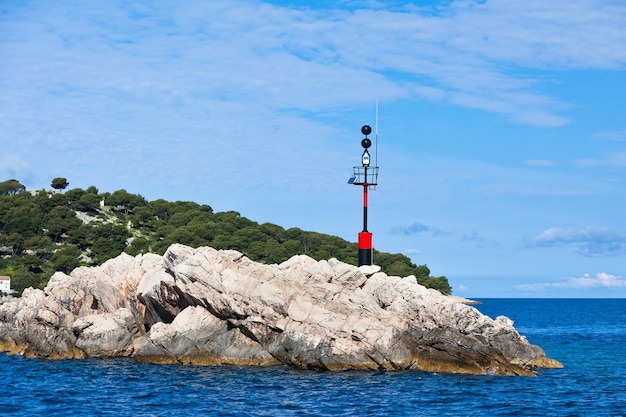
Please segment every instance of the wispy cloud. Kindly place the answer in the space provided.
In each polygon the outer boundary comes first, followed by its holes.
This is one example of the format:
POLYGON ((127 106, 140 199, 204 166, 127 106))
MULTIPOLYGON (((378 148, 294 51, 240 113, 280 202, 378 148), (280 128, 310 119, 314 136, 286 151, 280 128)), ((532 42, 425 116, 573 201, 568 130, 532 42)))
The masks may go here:
POLYGON ((596 158, 590 158, 578 159, 574 161, 575 165, 582 167, 597 167, 606 166, 619 168, 626 167, 626 150, 622 151, 610 152, 603 153, 600 157, 596 158))
POLYGON ((622 288, 626 287, 626 279, 624 279, 620 276, 613 275, 602 272, 593 277, 588 274, 585 274, 581 277, 572 277, 564 281, 544 283, 539 283, 521 284, 514 286, 517 290, 540 291, 548 289, 579 289, 602 288, 622 288))
POLYGON ((5 120, 18 120, 43 110, 29 108, 24 98, 49 93, 52 107, 66 108, 72 116, 94 117, 102 112, 96 102, 110 110, 118 106, 122 119, 137 115, 137 103, 152 101, 174 118, 204 109, 218 120, 229 120, 234 113, 260 107, 273 113, 287 110, 326 111, 371 101, 372 91, 362 86, 374 86, 381 100, 429 99, 500 114, 523 124, 559 126, 569 121, 561 113, 568 105, 539 91, 537 86, 552 81, 529 75, 524 68, 616 68, 626 63, 626 35, 622 29, 626 6, 612 1, 521 1, 493 2, 460 1, 429 8, 405 7, 342 9, 341 3, 331 9, 289 8, 266 2, 235 1, 202 2, 182 1, 165 7, 113 1, 78 7, 70 1, 39 6, 32 10, 8 7, 9 17, 2 32, 3 67, 0 78, 11 84, 2 84, 8 110, 22 103, 17 112, 7 112, 5 120))
POLYGON ((452 8, 458 10, 455 20, 463 28, 456 39, 458 45, 473 51, 480 52, 491 58, 536 67, 555 65, 562 67, 580 67, 613 68, 622 64, 626 59, 626 50, 621 45, 605 44, 607 39, 613 39, 617 36, 622 41, 626 40, 626 33, 617 34, 615 30, 623 25, 623 18, 626 13, 626 6, 622 2, 609 0, 592 1, 582 0, 546 2, 539 0, 527 1, 464 1, 454 2, 452 8), (595 27, 596 31, 590 30, 595 27))
MULTIPOLYGON (((397 216, 386 216, 376 245, 410 248, 425 237, 447 249, 422 248, 429 261, 439 255, 447 268, 451 254, 492 257, 486 249, 469 254, 468 247, 481 242, 483 232, 489 241, 517 241, 516 236, 537 228, 537 219, 575 207, 568 218, 576 222, 577 210, 588 210, 595 198, 615 202, 606 212, 620 206, 626 155, 619 152, 623 144, 622 101, 616 91, 623 85, 626 62, 626 3, 620 0, 461 0, 424 3, 417 2, 354 0, 300 3, 275 0, 179 0, 174 2, 57 0, 53 1, 3 2, 0 18, 0 180, 15 177, 29 187, 47 186, 55 176, 67 177, 73 187, 95 185, 104 190, 124 188, 150 198, 185 199, 209 203, 217 209, 237 209, 250 218, 328 231, 354 238, 342 206, 354 197, 345 190, 353 160, 360 161, 359 124, 372 121, 375 96, 381 102, 381 195, 374 198, 396 208, 397 216), (574 169, 564 160, 584 157, 594 169, 574 169), (566 124, 575 117, 577 128, 541 129, 566 124), (454 239, 434 239, 449 233, 454 239)), ((539 235, 533 246, 566 246, 592 257, 623 252, 626 242, 621 234, 559 230, 539 235)))
POLYGON ((8 179, 16 179, 23 182, 30 180, 32 173, 32 167, 25 161, 15 155, 9 154, 7 155, 0 156, 0 181, 8 179))
POLYGON ((422 251, 418 249, 412 248, 408 249, 407 249, 402 252, 405 255, 409 256, 414 255, 418 255, 422 253, 422 251))
POLYGON ((569 228, 561 228, 555 227, 543 231, 532 239, 531 245, 547 247, 572 245, 575 249, 576 253, 586 256, 594 257, 597 256, 611 256, 622 252, 626 242, 626 233, 606 228, 602 228, 586 227, 581 229, 569 228))
MULTIPOLYGON (((91 3, 88 7, 67 1, 40 3, 31 7, 7 6, 0 31, 3 64, 0 68, 0 130, 5 140, 31 152, 32 163, 61 151, 77 174, 89 169, 104 173, 108 166, 127 167, 119 170, 123 182, 134 176, 131 170, 138 158, 151 160, 143 182, 174 185, 195 173, 207 175, 224 174, 215 184, 233 185, 229 179, 244 175, 251 186, 278 181, 296 183, 307 155, 327 150, 318 138, 338 136, 329 124, 313 122, 310 115, 336 114, 371 102, 373 93, 383 101, 430 100, 499 114, 523 124, 555 126, 568 122, 562 112, 568 106, 537 88, 553 81, 537 77, 529 68, 613 68, 626 63, 625 36, 622 26, 625 8, 613 2, 487 2, 459 1, 426 8, 403 5, 344 7, 340 2, 331 8, 286 7, 270 2, 230 1, 196 2, 183 0, 167 6, 116 1, 91 3), (181 138, 197 138, 193 155, 172 174, 156 167, 171 165, 171 149, 190 144, 181 138), (278 156, 285 171, 263 177, 278 156), (197 156, 229 155, 211 159, 211 171, 205 173, 206 161, 197 156), (264 146, 250 147, 250 137, 263 138, 264 146), (291 138, 290 147, 282 144, 283 137, 291 138)), ((487 193, 493 189, 526 190, 514 183, 485 187, 487 193)), ((618 165, 619 154, 607 161, 618 165)))
POLYGON ((523 166, 511 165, 506 163, 496 164, 463 160, 429 161, 430 170, 449 174, 443 180, 451 179, 455 182, 462 183, 465 189, 477 194, 489 196, 499 195, 520 196, 579 196, 592 195, 607 189, 611 185, 595 177, 582 175, 577 171, 568 170, 569 166, 561 163, 557 170, 557 163, 552 160, 535 159, 523 161, 523 166), (449 176, 450 172, 455 173, 455 177, 449 176))
POLYGON ((394 227, 391 229, 391 233, 397 235, 402 235, 409 236, 416 235, 422 233, 428 233, 432 236, 435 237, 441 236, 447 234, 445 232, 437 228, 431 227, 418 222, 416 222, 409 225, 399 226, 394 227))
POLYGON ((595 133, 596 134, 591 135, 591 138, 595 139, 611 141, 620 142, 626 140, 626 130, 610 130, 612 131, 607 131, 595 133))
POLYGON ((410 225, 402 226, 397 226, 392 228, 391 231, 394 234, 400 234, 408 236, 417 234, 429 231, 430 230, 429 226, 416 222, 410 225))
POLYGON ((486 240, 479 232, 475 231, 471 232, 462 236, 461 241, 466 242, 474 242, 480 244, 484 243, 486 240))
POLYGON ((551 160, 537 159, 530 159, 524 161, 524 164, 529 166, 542 167, 548 167, 555 166, 556 162, 551 160))

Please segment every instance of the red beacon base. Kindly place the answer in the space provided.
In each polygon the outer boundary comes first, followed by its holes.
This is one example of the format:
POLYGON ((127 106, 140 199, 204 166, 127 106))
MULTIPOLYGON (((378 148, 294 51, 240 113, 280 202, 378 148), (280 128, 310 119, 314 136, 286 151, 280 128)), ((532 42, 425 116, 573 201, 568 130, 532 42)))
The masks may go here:
POLYGON ((364 231, 359 233, 358 238, 358 266, 367 265, 372 265, 372 256, 373 252, 372 245, 372 233, 364 231))

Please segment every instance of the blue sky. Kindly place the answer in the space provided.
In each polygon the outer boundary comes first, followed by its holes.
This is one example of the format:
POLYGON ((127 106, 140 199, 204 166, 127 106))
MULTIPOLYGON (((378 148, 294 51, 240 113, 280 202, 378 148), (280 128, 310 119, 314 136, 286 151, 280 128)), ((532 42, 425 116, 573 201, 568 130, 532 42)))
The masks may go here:
POLYGON ((414 1, 321 1, 302 4, 291 1, 28 1, 0 3, 0 180, 15 178, 31 189, 48 188, 53 177, 67 177, 71 188, 95 185, 102 192, 123 189, 150 199, 188 200, 211 205, 216 211, 235 210, 253 220, 327 233, 355 242, 362 225, 362 189, 346 184, 361 155, 361 125, 375 125, 378 99, 378 144, 379 186, 370 194, 369 223, 377 250, 406 253, 416 264, 427 264, 434 275, 447 275, 456 295, 476 297, 626 297, 626 118, 626 5, 622 1, 588 0, 414 1))

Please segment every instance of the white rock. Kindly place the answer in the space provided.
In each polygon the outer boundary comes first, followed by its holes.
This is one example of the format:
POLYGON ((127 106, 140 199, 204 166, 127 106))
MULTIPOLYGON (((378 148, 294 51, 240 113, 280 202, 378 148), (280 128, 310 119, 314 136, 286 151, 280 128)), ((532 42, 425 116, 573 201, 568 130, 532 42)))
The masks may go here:
POLYGON ((263 265, 252 261, 236 251, 220 251, 207 247, 195 249, 177 244, 171 246, 163 256, 151 255, 130 256, 123 254, 98 267, 76 269, 70 274, 55 273, 44 291, 26 290, 20 301, 0 304, 0 346, 26 346, 32 356, 79 357, 84 354, 131 355, 138 361, 213 364, 227 363, 257 365, 287 364, 325 369, 416 369, 441 372, 532 374, 535 366, 559 366, 547 358, 539 347, 530 344, 514 329, 512 321, 502 317, 492 320, 457 298, 446 296, 417 284, 415 277, 400 278, 386 275, 376 266, 353 266, 334 259, 319 262, 305 255, 295 256, 279 265, 263 265))

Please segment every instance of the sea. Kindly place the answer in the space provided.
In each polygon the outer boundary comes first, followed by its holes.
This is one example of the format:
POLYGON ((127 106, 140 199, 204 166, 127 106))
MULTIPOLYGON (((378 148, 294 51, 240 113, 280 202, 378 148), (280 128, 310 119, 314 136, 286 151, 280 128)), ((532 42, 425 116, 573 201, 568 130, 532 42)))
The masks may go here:
POLYGON ((287 367, 258 368, 231 366, 211 367, 140 364, 126 358, 94 358, 83 360, 54 360, 28 359, 15 355, 0 354, 0 416, 359 416, 626 416, 626 299, 484 299, 475 307, 492 318, 503 315, 513 320, 518 331, 532 343, 541 346, 549 357, 559 360, 565 368, 542 370, 534 377, 444 374, 411 371, 399 372, 328 372, 287 367))

